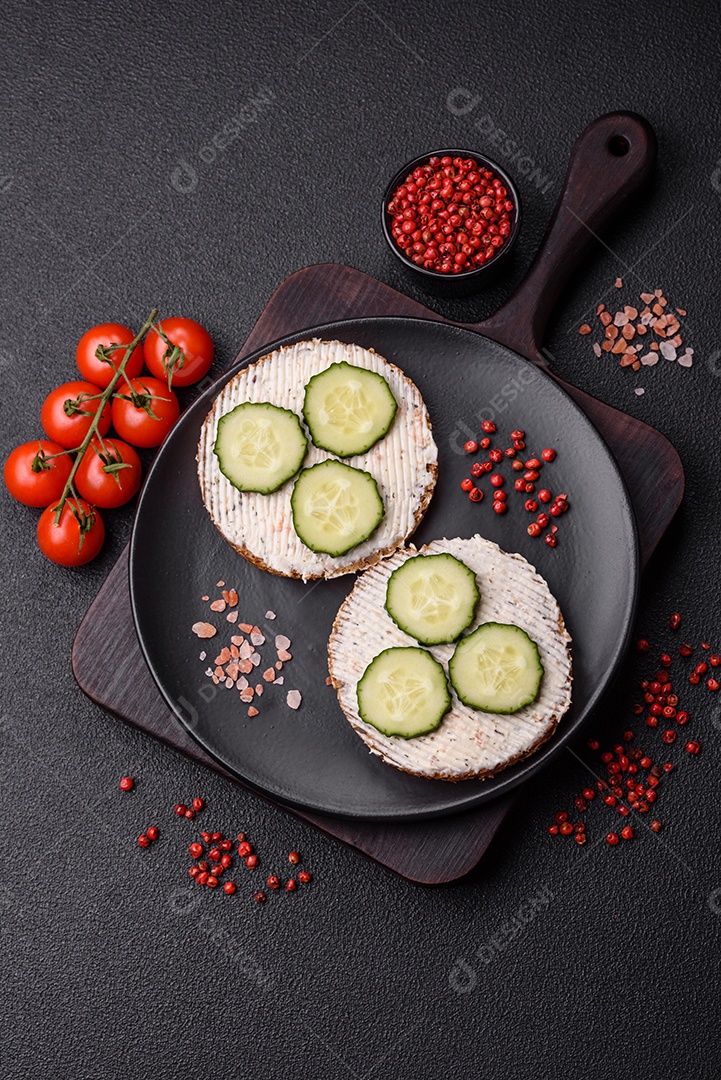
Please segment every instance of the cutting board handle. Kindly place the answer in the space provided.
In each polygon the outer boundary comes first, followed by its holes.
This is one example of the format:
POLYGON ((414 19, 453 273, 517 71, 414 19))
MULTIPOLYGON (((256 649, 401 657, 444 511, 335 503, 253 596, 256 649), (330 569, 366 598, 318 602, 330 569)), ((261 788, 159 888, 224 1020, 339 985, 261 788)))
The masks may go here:
POLYGON ((549 317, 566 283, 588 248, 615 213, 636 191, 653 171, 656 155, 656 136, 649 122, 633 112, 607 114, 593 121, 581 134, 573 147, 563 188, 539 251, 526 276, 506 303, 490 318, 471 327, 543 366, 548 366, 541 349, 549 317))

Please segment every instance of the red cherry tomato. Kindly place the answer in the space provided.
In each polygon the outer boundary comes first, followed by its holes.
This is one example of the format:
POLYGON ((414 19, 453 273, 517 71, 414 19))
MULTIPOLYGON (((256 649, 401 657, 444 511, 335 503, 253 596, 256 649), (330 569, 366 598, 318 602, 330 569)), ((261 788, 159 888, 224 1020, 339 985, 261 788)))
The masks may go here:
POLYGON ((193 385, 206 375, 211 365, 214 355, 214 347, 211 337, 202 325, 192 319, 179 317, 163 320, 159 325, 172 345, 168 346, 156 329, 151 328, 145 339, 143 348, 147 366, 153 375, 167 383, 169 375, 173 386, 182 387, 193 385), (176 346, 181 350, 181 354, 174 355, 172 347, 176 346))
POLYGON ((7 458, 4 468, 4 482, 10 494, 17 500, 25 505, 38 508, 46 507, 51 501, 59 499, 69 476, 73 462, 71 456, 65 453, 63 447, 57 443, 46 440, 37 440, 22 444, 14 449, 7 458))
POLYGON ((83 565, 89 562, 97 556, 103 545, 105 533, 104 525, 101 517, 85 500, 72 497, 66 501, 59 523, 55 524, 57 504, 52 502, 40 516, 37 527, 37 539, 41 552, 51 561, 60 565, 72 567, 83 565))
MULTIPOLYGON (((106 323, 97 325, 89 330, 81 337, 76 349, 76 362, 81 375, 89 381, 104 389, 108 386, 117 368, 128 351, 120 349, 110 353, 110 362, 102 361, 96 354, 99 347, 105 348, 115 344, 130 344, 136 335, 127 327, 118 323, 106 323)), ((143 347, 137 345, 126 365, 125 372, 129 379, 138 376, 143 369, 143 347)))
POLYGON ((115 429, 122 438, 134 446, 148 448, 160 445, 180 415, 180 410, 176 395, 168 388, 167 383, 151 377, 144 377, 131 380, 132 394, 126 385, 123 391, 113 398, 112 411, 112 419, 115 429))
POLYGON ((101 444, 99 440, 93 439, 86 451, 78 467, 75 477, 75 485, 80 495, 90 503, 103 509, 119 507, 129 501, 137 492, 141 484, 142 470, 140 459, 134 448, 118 439, 105 438, 101 444))
MULTIPOLYGON (((50 439, 69 449, 77 448, 82 442, 99 407, 99 396, 101 392, 97 385, 82 381, 75 381, 63 384, 55 389, 46 397, 41 410, 41 422, 44 430, 50 439)), ((102 436, 109 430, 111 417, 110 407, 106 405, 99 422, 99 431, 102 436)))

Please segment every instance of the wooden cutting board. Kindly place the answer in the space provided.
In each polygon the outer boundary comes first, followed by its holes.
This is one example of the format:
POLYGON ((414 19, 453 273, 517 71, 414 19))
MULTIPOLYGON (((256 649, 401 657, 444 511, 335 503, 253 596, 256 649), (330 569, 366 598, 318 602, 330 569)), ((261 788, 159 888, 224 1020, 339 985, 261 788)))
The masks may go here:
MULTIPOLYGON (((128 587, 126 550, 116 564, 78 629, 72 652, 73 671, 80 687, 96 702, 129 723, 239 784, 195 743, 170 713, 143 661, 133 625, 128 587), (111 661, 104 644, 110 639, 118 644, 111 661)), ((478 864, 511 806, 515 794, 462 814, 413 824, 366 823, 284 809, 360 851, 413 882, 432 884, 449 882, 465 875, 478 864)), ((325 264, 301 269, 283 282, 270 299, 239 354, 239 359, 275 340, 308 327, 346 318, 390 315, 442 319, 435 312, 360 271, 344 266, 325 264)), ((674 450, 657 431, 569 386, 565 386, 605 438, 618 461, 631 495, 638 523, 642 560, 645 565, 669 524, 682 498, 683 476, 674 450)))

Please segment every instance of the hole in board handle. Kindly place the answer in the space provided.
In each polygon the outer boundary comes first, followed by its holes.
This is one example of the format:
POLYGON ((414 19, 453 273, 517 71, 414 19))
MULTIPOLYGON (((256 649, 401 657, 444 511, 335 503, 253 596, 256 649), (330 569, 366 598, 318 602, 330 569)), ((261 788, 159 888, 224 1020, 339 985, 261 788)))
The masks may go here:
POLYGON ((621 135, 614 135, 609 139, 608 146, 608 150, 613 156, 620 157, 624 156, 630 151, 630 144, 627 138, 621 135))

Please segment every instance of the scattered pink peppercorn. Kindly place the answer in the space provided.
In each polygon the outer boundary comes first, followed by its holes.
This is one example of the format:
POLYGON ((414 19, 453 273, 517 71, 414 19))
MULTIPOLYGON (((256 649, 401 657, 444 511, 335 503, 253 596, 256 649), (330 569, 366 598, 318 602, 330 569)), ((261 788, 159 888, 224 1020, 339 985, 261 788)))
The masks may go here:
POLYGON ((223 885, 223 890, 227 895, 231 895, 236 894, 237 888, 234 882, 227 880, 223 885))
POLYGON ((139 846, 143 848, 146 848, 150 846, 151 842, 150 838, 144 833, 139 836, 137 841, 139 846))
POLYGON ((119 783, 120 790, 125 791, 131 791, 134 786, 134 782, 133 778, 129 776, 124 776, 126 777, 122 777, 119 783))
POLYGON ((696 755, 700 753, 701 748, 700 744, 696 741, 688 741, 685 748, 687 752, 691 754, 696 755))

